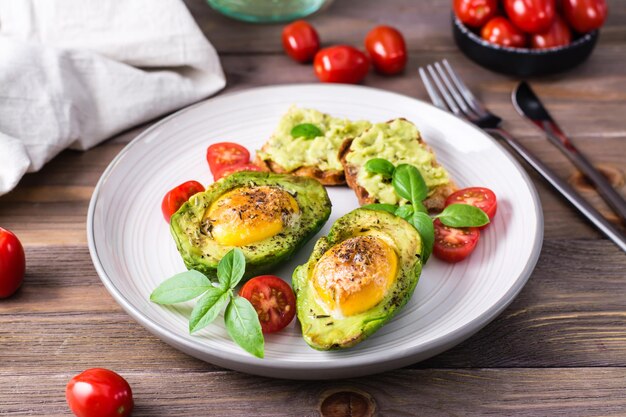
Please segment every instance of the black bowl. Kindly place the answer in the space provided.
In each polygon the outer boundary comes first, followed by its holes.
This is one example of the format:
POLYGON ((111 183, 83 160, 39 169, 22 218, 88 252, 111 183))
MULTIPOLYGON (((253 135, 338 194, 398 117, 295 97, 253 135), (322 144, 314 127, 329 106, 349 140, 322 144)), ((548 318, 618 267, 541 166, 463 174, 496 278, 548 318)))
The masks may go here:
POLYGON ((453 14, 452 19, 454 38, 458 46, 465 55, 480 65, 495 71, 515 76, 524 77, 553 74, 572 68, 586 60, 591 53, 596 43, 598 36, 597 30, 587 33, 576 38, 569 44, 565 46, 546 49, 536 49, 505 47, 487 42, 467 27, 453 14))

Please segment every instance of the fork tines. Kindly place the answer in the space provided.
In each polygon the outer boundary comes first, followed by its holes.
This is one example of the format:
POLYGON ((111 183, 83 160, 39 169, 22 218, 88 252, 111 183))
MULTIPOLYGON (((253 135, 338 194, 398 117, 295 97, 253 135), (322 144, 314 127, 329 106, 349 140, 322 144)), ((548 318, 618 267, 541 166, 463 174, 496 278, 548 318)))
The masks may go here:
POLYGON ((422 67, 419 68, 419 73, 433 104, 442 109, 451 112, 457 116, 466 118, 471 120, 475 120, 488 117, 489 113, 475 97, 469 89, 452 68, 446 59, 426 66, 426 70, 422 67))

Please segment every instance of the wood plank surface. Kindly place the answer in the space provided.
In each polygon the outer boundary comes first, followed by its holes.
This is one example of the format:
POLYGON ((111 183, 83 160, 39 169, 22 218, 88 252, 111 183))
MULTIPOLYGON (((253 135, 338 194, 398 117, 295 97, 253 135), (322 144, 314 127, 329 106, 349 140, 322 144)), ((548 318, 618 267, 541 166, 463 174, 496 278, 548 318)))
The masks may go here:
MULTIPOLYGON (((0 198, 0 225, 16 232, 25 246, 28 265, 24 287, 13 297, 0 302, 0 416, 69 416, 64 397, 65 384, 75 374, 89 367, 103 366, 120 372, 132 385, 137 403, 133 416, 321 416, 323 400, 336 391, 346 392, 331 415, 357 416, 359 394, 375 404, 374 416, 625 416, 626 408, 626 256, 587 223, 535 173, 528 173, 539 191, 545 218, 545 242, 537 267, 524 289, 503 313, 475 335, 447 352, 407 368, 369 377, 335 381, 289 381, 257 377, 229 371, 188 356, 162 342, 128 316, 101 285, 87 250, 85 226, 89 200, 101 173, 126 144, 156 121, 152 121, 115 137, 88 152, 65 151, 37 173, 27 175, 14 191, 0 198)), ((506 120, 506 126, 536 154, 562 176, 576 182, 574 167, 534 128, 516 115, 509 98, 517 79, 483 69, 465 58, 451 40, 449 0, 358 0, 337 0, 324 12, 311 18, 326 44, 349 43, 360 46, 366 32, 376 24, 393 24, 404 32, 411 53, 407 73, 396 78, 369 74, 363 84, 429 100, 416 72, 418 67, 446 57, 489 107, 506 120)), ((626 55, 626 9, 622 0, 609 1, 610 14, 595 51, 588 61, 570 72, 531 80, 533 86, 566 131, 595 164, 604 164, 614 170, 617 189, 626 194, 623 176, 626 167, 626 55)), ((280 40, 281 25, 252 25, 230 20, 211 10, 203 0, 186 0, 189 10, 220 54, 229 83, 226 92, 273 84, 317 82, 310 66, 294 64, 282 52, 280 40)), ((610 212, 593 190, 581 189, 590 201, 610 217, 610 212)))
MULTIPOLYGON (((455 369, 405 370, 380 374, 374 377, 312 383, 252 377, 234 372, 180 371, 174 368, 166 374, 157 370, 127 372, 122 374, 134 388, 134 395, 137 399, 133 417, 174 416, 201 416, 318 417, 322 399, 337 391, 354 391, 371 396, 375 405, 373 416, 403 417, 408 416, 565 416, 569 417, 608 416, 623 416, 626 408, 625 372, 622 368, 534 369, 455 369)), ((6 416, 67 416, 65 401, 57 392, 63 391, 67 381, 79 367, 63 373, 15 372, 0 371, 0 398, 9 399, 5 404, 6 416), (33 386, 32 379, 37 379, 40 383, 33 386)), ((335 415, 351 416, 350 412, 335 415)))

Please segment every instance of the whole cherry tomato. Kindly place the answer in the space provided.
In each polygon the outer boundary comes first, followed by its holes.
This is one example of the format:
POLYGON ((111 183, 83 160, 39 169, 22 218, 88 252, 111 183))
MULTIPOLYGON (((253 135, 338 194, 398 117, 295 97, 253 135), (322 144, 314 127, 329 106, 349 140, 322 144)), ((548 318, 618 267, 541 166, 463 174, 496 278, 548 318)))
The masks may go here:
POLYGON ((339 45, 322 49, 316 55, 314 61, 314 69, 317 76, 322 82, 341 83, 358 83, 363 80, 369 70, 369 60, 365 54, 352 46, 339 45))
POLYGON ((320 42, 318 34, 314 27, 307 22, 302 20, 298 20, 288 25, 283 29, 282 36, 282 41, 285 52, 293 59, 302 63, 311 62, 315 56, 320 47, 320 42))
POLYGON ((505 0, 504 4, 507 15, 513 24, 525 32, 530 33, 541 33, 547 31, 550 27, 556 14, 555 7, 555 0, 505 0))
POLYGON ((480 234, 479 229, 474 227, 464 228, 456 228, 444 225, 438 218, 434 222, 435 240, 433 250, 433 254, 438 258, 447 262, 452 263, 458 262, 469 256, 474 249, 479 239, 480 234))
POLYGON ((562 6, 564 15, 568 23, 579 33, 585 33, 598 28, 601 27, 604 22, 608 12, 608 8, 605 0, 562 0, 562 6))
POLYGON ((498 9, 497 0, 454 0, 453 7, 456 15, 465 25, 476 28, 481 27, 493 17, 494 17, 498 9))
POLYGON ((205 189, 201 184, 196 181, 188 181, 174 188, 166 193, 162 201, 162 212, 165 219, 169 224, 172 215, 192 196, 197 193, 205 191, 205 189))
POLYGON ((531 44, 532 48, 539 49, 550 48, 570 44, 572 36, 569 28, 564 19, 557 15, 555 18, 553 23, 548 31, 544 33, 534 34, 531 37, 531 44))
POLYGON ((482 29, 481 34, 482 38, 492 43, 509 47, 525 47, 527 43, 526 35, 518 29, 508 20, 505 17, 500 16, 492 18, 482 29))
POLYGON ((399 73, 403 71, 406 65, 407 59, 407 52, 404 37, 397 29, 387 26, 377 26, 368 33, 365 40, 365 45, 374 65, 375 69, 382 74, 391 75, 399 73))
POLYGON ((278 331, 284 328, 293 320, 296 311, 295 298, 293 291, 289 285, 279 277, 271 275, 265 275, 253 278, 247 282, 240 290, 240 295, 250 301, 258 314, 263 333, 270 333, 278 331))
POLYGON ((211 145, 207 148, 206 158, 211 172, 214 176, 227 165, 236 165, 250 162, 250 153, 244 146, 231 142, 219 142, 211 145))
POLYGON ((71 410, 77 417, 126 417, 130 415, 134 405, 130 386, 126 380, 115 372, 101 368, 91 368, 73 377, 66 386, 66 399, 71 410))
POLYGON ((23 248, 18 238, 10 231, 0 227, 0 298, 5 298, 10 296, 15 293, 22 283, 25 272, 25 256, 23 248))
POLYGON ((218 171, 213 179, 216 181, 220 179, 236 172, 245 171, 263 171, 263 169, 258 166, 251 163, 244 163, 246 164, 232 165, 228 166, 224 166, 222 170, 218 171))

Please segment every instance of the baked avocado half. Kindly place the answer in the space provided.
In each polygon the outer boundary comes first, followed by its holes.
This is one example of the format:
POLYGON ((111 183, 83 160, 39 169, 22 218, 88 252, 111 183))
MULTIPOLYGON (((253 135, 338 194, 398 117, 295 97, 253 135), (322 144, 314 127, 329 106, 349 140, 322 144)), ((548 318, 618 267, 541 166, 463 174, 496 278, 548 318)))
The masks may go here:
POLYGON ((297 267, 293 274, 292 285, 296 294, 297 314, 305 341, 312 347, 319 350, 331 350, 351 347, 365 339, 390 320, 410 299, 420 276, 422 265, 421 259, 422 243, 420 236, 414 227, 401 218, 386 212, 360 208, 345 215, 335 222, 328 235, 318 240, 307 263, 297 267))
POLYGON ((211 278, 215 277, 218 263, 227 252, 236 247, 242 250, 246 259, 246 278, 256 275, 287 259, 299 248, 318 232, 328 219, 331 211, 331 202, 324 187, 316 179, 264 172, 237 172, 219 180, 200 193, 194 195, 171 217, 170 226, 173 238, 187 268, 202 272, 211 278))

